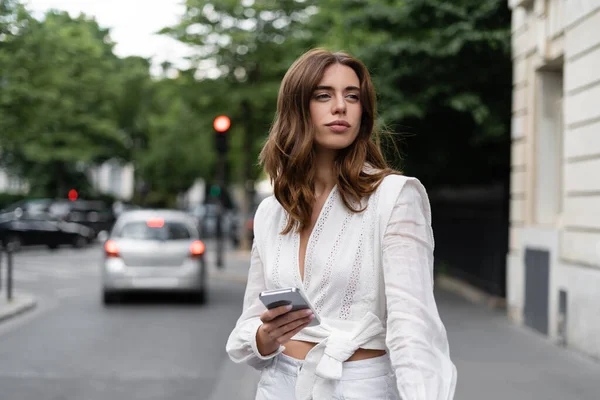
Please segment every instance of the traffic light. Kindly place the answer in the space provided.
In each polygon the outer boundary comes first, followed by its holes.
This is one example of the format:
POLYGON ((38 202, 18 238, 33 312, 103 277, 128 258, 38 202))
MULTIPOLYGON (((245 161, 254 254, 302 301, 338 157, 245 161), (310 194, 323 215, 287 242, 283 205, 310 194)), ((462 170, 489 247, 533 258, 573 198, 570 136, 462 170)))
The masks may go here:
POLYGON ((212 185, 210 186, 209 195, 214 198, 219 198, 221 194, 221 187, 218 185, 212 185))
POLYGON ((68 199, 72 201, 78 200, 77 199, 78 197, 78 193, 75 189, 71 189, 68 193, 68 199))
POLYGON ((222 154, 226 153, 228 149, 227 132, 231 124, 230 119, 226 116, 222 115, 215 118, 213 125, 215 130, 215 145, 217 152, 222 154))

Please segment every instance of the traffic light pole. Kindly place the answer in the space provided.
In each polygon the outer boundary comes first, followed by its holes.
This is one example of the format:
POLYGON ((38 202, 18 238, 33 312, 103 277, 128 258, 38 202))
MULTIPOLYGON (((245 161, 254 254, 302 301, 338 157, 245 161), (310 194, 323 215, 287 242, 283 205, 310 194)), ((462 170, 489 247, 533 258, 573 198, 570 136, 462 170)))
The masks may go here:
POLYGON ((224 262, 223 219, 225 209, 224 195, 226 184, 226 174, 227 144, 227 132, 230 127, 231 123, 230 119, 226 116, 222 116, 216 117, 213 123, 215 131, 215 145, 218 156, 217 163, 217 179, 219 187, 219 192, 217 204, 216 232, 216 264, 217 268, 224 268, 224 262))
POLYGON ((220 151, 218 158, 218 184, 220 189, 218 199, 217 211, 216 226, 216 265, 218 268, 222 268, 224 264, 224 252, 223 229, 223 216, 225 209, 224 200, 225 174, 226 154, 220 151))

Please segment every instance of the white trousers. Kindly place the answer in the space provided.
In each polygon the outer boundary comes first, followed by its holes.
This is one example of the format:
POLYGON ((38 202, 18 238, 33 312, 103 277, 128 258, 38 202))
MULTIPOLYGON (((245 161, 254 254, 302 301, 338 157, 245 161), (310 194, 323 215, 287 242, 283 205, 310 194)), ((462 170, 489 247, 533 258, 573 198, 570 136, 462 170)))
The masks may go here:
MULTIPOLYGON (((342 379, 337 384, 334 399, 313 399, 316 400, 400 400, 396 385, 396 380, 391 368, 389 356, 387 355, 364 360, 343 362, 342 379)), ((295 391, 297 376, 302 367, 303 360, 299 360, 281 353, 274 358, 272 363, 262 370, 261 377, 257 389, 256 400, 296 400, 295 391)))

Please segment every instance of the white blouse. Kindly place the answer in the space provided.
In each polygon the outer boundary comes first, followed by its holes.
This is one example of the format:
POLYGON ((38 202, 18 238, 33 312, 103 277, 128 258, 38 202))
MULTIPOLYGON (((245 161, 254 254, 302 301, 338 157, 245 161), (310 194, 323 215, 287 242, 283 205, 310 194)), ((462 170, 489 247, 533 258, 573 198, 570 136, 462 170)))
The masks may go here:
POLYGON ((303 328, 293 339, 318 343, 307 355, 296 385, 297 400, 329 400, 342 371, 342 365, 358 348, 388 350, 402 400, 453 400, 456 382, 456 370, 450 358, 446 331, 439 316, 433 293, 433 239, 429 201, 425 189, 417 179, 392 174, 385 178, 377 190, 362 203, 368 205, 364 212, 354 214, 344 206, 336 186, 332 190, 321 211, 307 245, 303 281, 299 271, 299 234, 294 232, 284 235, 280 234, 286 223, 286 212, 272 195, 260 204, 255 217, 255 236, 242 314, 228 340, 226 349, 233 362, 245 362, 258 369, 268 366, 274 357, 285 349, 283 345, 274 353, 263 357, 256 347, 256 332, 261 323, 259 317, 266 309, 258 297, 260 291, 292 286, 301 288, 314 307, 321 320, 320 326, 303 328))

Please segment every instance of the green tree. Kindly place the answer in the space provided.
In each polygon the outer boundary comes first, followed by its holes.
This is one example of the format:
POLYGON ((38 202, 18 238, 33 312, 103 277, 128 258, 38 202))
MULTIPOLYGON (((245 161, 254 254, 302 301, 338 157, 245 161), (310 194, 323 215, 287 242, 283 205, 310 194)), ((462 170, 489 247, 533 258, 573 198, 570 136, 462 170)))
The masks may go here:
POLYGON ((148 123, 147 131, 142 148, 134 157, 139 173, 139 178, 149 186, 150 192, 144 201, 149 204, 160 206, 174 206, 177 195, 190 187, 196 178, 209 175, 215 157, 212 152, 212 119, 204 114, 215 91, 213 86, 194 81, 193 75, 183 72, 176 78, 163 78, 154 82, 152 92, 147 111, 148 123))
POLYGON ((128 143, 128 148, 130 151, 125 158, 129 160, 135 157, 135 152, 144 149, 147 144, 147 140, 149 125, 149 116, 152 98, 154 91, 154 84, 150 72, 151 63, 149 59, 135 56, 132 56, 117 60, 118 70, 119 89, 116 104, 116 121, 119 128, 126 136, 128 143))
POLYGON ((450 2, 441 0, 405 0, 401 1, 381 0, 322 0, 320 4, 320 12, 311 20, 313 36, 328 48, 346 50, 359 57, 370 67, 378 90, 381 120, 394 132, 405 133, 402 148, 407 157, 403 162, 406 172, 418 175, 431 184, 474 183, 505 179, 509 165, 511 83, 510 32, 510 14, 506 0, 459 0, 450 2))
POLYGON ((86 165, 95 164, 114 157, 127 157, 127 135, 119 129, 116 109, 119 91, 118 59, 113 53, 108 30, 100 28, 94 20, 83 16, 72 18, 65 12, 49 12, 41 22, 29 17, 12 42, 10 62, 5 63, 4 88, 2 98, 3 115, 10 114, 12 118, 5 128, 6 150, 21 174, 28 178, 33 187, 43 187, 48 194, 63 196, 73 180, 78 180, 83 174, 86 165))
POLYGON ((14 113, 12 99, 19 90, 11 73, 14 68, 13 55, 16 49, 16 42, 22 30, 26 28, 28 24, 32 19, 28 13, 18 1, 14 0, 0 0, 0 167, 8 168, 14 164, 14 158, 12 155, 12 142, 16 133, 17 122, 14 113))
POLYGON ((309 45, 310 33, 305 29, 310 16, 316 12, 313 1, 286 0, 282 1, 262 0, 249 1, 225 0, 216 1, 204 0, 187 0, 185 14, 178 26, 167 28, 162 32, 198 48, 198 55, 194 59, 194 67, 202 71, 211 70, 212 74, 200 78, 206 80, 214 79, 221 91, 212 93, 214 98, 210 109, 214 114, 207 116, 210 120, 220 114, 226 114, 232 119, 232 128, 228 134, 232 143, 230 162, 235 162, 233 177, 238 177, 246 184, 246 208, 253 197, 253 185, 249 184, 256 179, 260 171, 256 164, 256 157, 269 129, 274 114, 277 92, 281 79, 294 58, 309 45))

